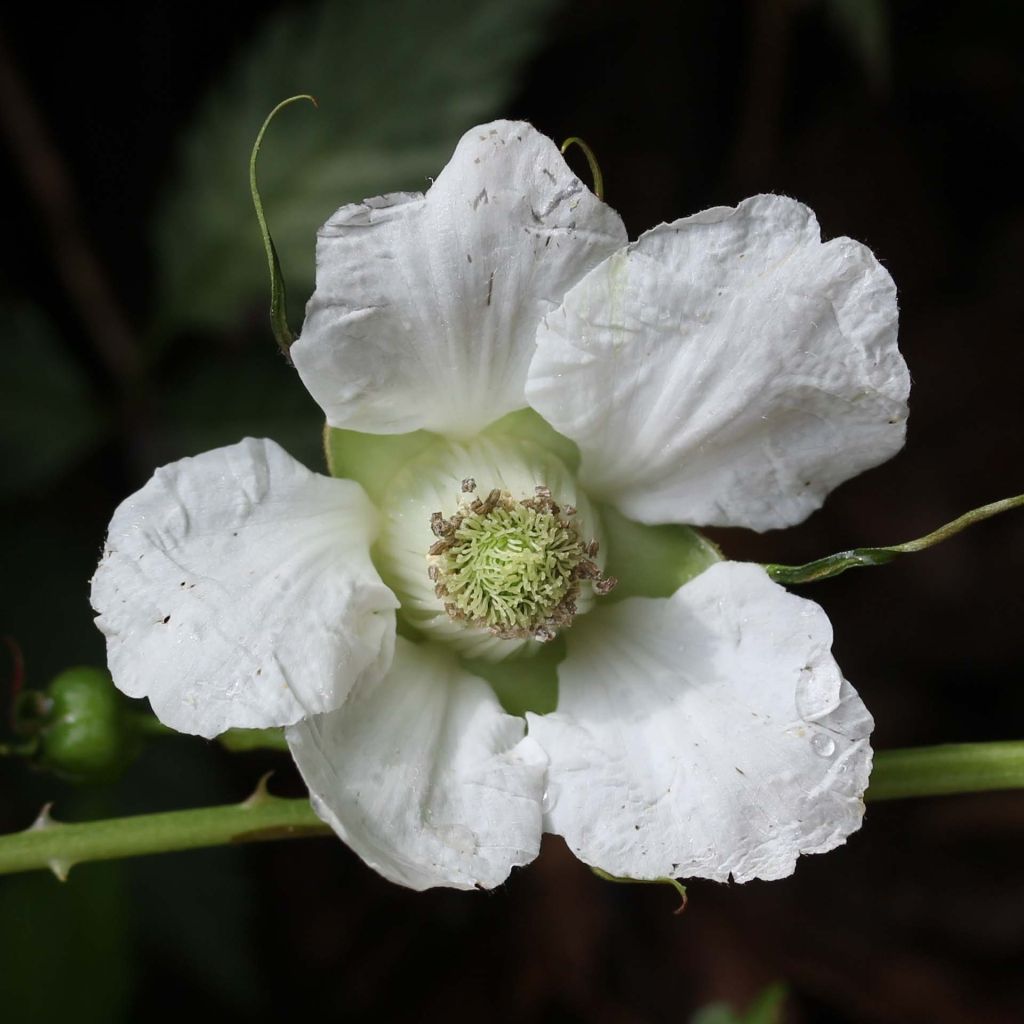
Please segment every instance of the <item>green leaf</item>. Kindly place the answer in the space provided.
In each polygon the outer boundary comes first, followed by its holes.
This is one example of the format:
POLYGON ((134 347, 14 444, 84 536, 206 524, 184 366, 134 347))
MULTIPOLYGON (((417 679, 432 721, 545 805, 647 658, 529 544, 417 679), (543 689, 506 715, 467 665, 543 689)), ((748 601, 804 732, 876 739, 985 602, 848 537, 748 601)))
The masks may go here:
POLYGON ((509 99, 524 61, 535 51, 556 0, 433 0, 358 0, 351 3, 324 3, 279 14, 262 28, 239 63, 201 108, 180 157, 176 184, 158 214, 159 335, 189 328, 223 329, 266 298, 266 264, 246 182, 246 167, 254 137, 269 110, 285 97, 302 92, 317 96, 321 112, 296 108, 275 123, 259 162, 260 187, 281 263, 292 294, 303 298, 312 288, 315 231, 339 205, 389 191, 424 188, 446 163, 459 136, 476 122, 496 115, 509 99))
POLYGON ((93 449, 103 436, 106 424, 84 373, 61 345, 51 324, 35 309, 26 307, 9 310, 4 318, 4 397, 0 409, 0 498, 8 498, 46 485, 93 449))

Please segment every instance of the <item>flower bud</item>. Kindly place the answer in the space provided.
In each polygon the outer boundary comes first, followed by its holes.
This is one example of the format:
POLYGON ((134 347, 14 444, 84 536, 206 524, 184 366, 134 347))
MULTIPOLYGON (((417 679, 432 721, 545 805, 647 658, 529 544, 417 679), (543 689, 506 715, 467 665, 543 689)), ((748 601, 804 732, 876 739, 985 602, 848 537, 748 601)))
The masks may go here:
POLYGON ((48 769, 71 782, 99 782, 112 780, 137 755, 140 745, 140 737, 128 711, 107 672, 92 667, 78 667, 66 670, 54 678, 47 689, 48 707, 46 723, 39 733, 41 761, 48 769))

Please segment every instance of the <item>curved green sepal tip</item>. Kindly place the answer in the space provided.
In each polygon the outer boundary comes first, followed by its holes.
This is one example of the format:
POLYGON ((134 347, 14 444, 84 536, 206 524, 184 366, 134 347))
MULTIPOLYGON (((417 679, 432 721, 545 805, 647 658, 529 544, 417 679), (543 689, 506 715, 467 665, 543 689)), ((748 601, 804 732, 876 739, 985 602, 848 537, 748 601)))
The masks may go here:
POLYGON ((940 543, 976 523, 1024 505, 1024 494, 992 503, 970 511, 921 538, 885 547, 866 547, 847 550, 798 566, 765 564, 764 568, 771 578, 780 584, 796 584, 812 582, 833 577, 853 568, 885 565, 900 555, 921 551, 940 543))
POLYGON ((681 900, 680 904, 674 913, 681 914, 686 908, 688 901, 686 888, 677 879, 665 877, 650 879, 638 879, 616 876, 591 865, 590 870, 597 876, 606 881, 625 884, 640 884, 644 885, 659 884, 668 885, 675 889, 681 900))
POLYGON ((566 139, 560 148, 560 152, 564 155, 572 145, 578 146, 583 152, 587 160, 591 174, 593 183, 592 190, 598 199, 604 200, 604 185, 603 176, 595 154, 589 145, 581 137, 573 136, 566 139))
POLYGON ((317 106, 316 98, 307 94, 301 94, 289 98, 281 102, 268 114, 257 135, 251 152, 249 164, 249 184, 255 211, 269 267, 271 291, 270 314, 271 327, 276 341, 286 356, 294 339, 287 320, 286 288, 277 253, 266 219, 257 181, 257 161, 265 134, 271 122, 282 109, 298 101, 307 101, 317 106))

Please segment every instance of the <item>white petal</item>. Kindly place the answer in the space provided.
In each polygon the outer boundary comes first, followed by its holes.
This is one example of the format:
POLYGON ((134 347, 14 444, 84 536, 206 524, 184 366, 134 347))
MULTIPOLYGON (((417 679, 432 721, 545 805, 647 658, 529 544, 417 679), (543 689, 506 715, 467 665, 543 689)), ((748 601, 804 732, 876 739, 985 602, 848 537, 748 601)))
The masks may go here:
POLYGON ((555 427, 578 443, 583 453, 582 479, 591 493, 612 499, 625 514, 640 521, 752 527, 759 530, 795 524, 819 507, 828 492, 843 481, 891 457, 904 443, 909 377, 896 345, 897 307, 893 280, 865 246, 843 237, 822 245, 813 212, 792 200, 767 194, 656 228, 585 277, 542 324, 527 387, 528 401, 555 427))
MULTIPOLYGON (((378 547, 382 572, 399 597, 404 618, 431 637, 450 643, 468 656, 496 660, 539 646, 538 641, 527 639, 500 639, 485 629, 454 621, 448 614, 428 575, 428 550, 437 540, 431 529, 431 513, 440 511, 447 518, 457 511, 463 480, 473 478, 480 496, 495 488, 508 491, 516 500, 534 496, 537 486, 548 486, 555 501, 578 509, 574 520, 583 539, 603 541, 599 520, 571 473, 557 457, 533 442, 521 441, 499 434, 485 434, 465 444, 440 440, 409 463, 390 483, 381 504, 383 523, 378 547)), ((583 585, 576 603, 580 615, 589 608, 594 598, 589 584, 583 585)), ((605 555, 600 547, 594 561, 603 569, 605 555)))
POLYGON ((589 192, 567 166, 553 143, 525 123, 498 121, 469 131, 427 194, 394 194, 341 208, 320 231, 317 252, 317 285, 292 356, 303 380, 333 426, 375 433, 398 433, 424 428, 456 436, 468 436, 502 415, 525 406, 524 385, 538 322, 579 278, 627 240, 619 216, 589 192))
POLYGON ((535 858, 540 844, 544 759, 534 745, 522 739, 526 723, 503 712, 488 684, 462 670, 453 656, 433 645, 417 646, 399 637, 391 672, 376 686, 361 686, 338 711, 305 721, 287 730, 288 742, 318 815, 371 867, 390 880, 420 890, 436 886, 492 888, 506 879, 512 869, 535 858))
POLYGON ((312 474, 270 440, 247 440, 160 468, 141 490, 123 502, 113 515, 105 552, 93 580, 91 599, 107 641, 109 666, 116 685, 132 697, 148 697, 159 720, 179 731, 213 737, 228 728, 280 726, 337 707, 357 681, 380 678, 392 659, 397 601, 381 581, 368 556, 376 529, 376 513, 359 484, 312 474))
POLYGON ((724 562, 711 567, 667 599, 634 598, 594 610, 568 633, 569 654, 559 669, 559 710, 544 717, 528 715, 530 735, 550 758, 547 830, 562 834, 580 859, 620 877, 705 877, 720 880, 776 879, 792 873, 798 855, 830 851, 860 826, 871 760, 871 717, 830 656, 831 626, 818 605, 787 593, 755 565, 724 562))

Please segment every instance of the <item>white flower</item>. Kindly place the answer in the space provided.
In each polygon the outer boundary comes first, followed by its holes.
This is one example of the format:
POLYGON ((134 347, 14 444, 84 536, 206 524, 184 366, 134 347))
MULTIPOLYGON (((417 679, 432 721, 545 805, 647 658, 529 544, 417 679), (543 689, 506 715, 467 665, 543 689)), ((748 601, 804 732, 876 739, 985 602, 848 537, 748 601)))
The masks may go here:
POLYGON ((271 442, 250 440, 165 467, 116 511, 92 593, 117 686, 149 700, 164 723, 209 737, 231 726, 283 726, 318 813, 377 871, 407 886, 493 887, 537 854, 543 830, 560 834, 584 862, 623 877, 776 878, 790 873, 799 854, 831 850, 860 825, 870 762, 870 717, 830 655, 831 627, 819 606, 777 587, 759 566, 722 561, 690 531, 664 523, 775 528, 802 521, 843 480, 890 457, 902 446, 909 379, 897 347, 893 281, 864 246, 843 238, 822 244, 812 212, 790 199, 767 195, 656 227, 629 246, 620 219, 574 177, 551 142, 523 123, 498 122, 471 130, 426 195, 391 195, 340 209, 319 234, 317 287, 292 358, 334 428, 336 471, 356 473, 361 483, 312 475, 271 442), (555 712, 507 715, 484 675, 528 679, 564 643, 555 712), (607 568, 623 576, 623 587, 605 597, 607 568))

